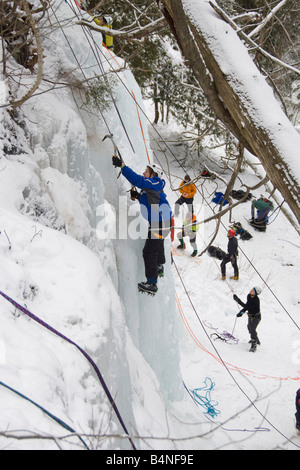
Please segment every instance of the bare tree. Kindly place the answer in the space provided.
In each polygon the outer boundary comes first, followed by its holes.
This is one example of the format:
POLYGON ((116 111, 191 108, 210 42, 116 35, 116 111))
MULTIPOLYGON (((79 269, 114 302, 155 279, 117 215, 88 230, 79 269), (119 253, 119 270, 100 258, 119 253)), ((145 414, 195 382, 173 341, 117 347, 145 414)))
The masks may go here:
POLYGON ((49 6, 49 2, 45 0, 41 2, 41 7, 35 10, 27 0, 16 1, 18 0, 11 1, 3 0, 0 5, 0 13, 1 17, 0 26, 0 34, 2 41, 3 60, 2 65, 4 75, 6 75, 6 63, 9 57, 13 56, 15 60, 32 74, 35 74, 35 82, 20 100, 12 100, 12 107, 16 108, 22 105, 38 88, 42 80, 43 74, 43 50, 40 32, 37 23, 43 17, 49 6), (34 72, 34 68, 37 63, 37 73, 34 72))

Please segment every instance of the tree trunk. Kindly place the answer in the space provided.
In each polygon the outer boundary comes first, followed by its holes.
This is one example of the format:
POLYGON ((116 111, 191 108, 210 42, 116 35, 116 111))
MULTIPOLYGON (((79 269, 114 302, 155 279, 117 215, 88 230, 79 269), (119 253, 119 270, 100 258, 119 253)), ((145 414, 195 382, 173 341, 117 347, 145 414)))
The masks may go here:
MULTIPOLYGON (((161 0, 164 6, 162 10, 178 43, 187 64, 192 70, 217 117, 227 127, 246 149, 258 157, 272 183, 281 193, 300 225, 300 196, 298 176, 286 161, 281 149, 279 149, 264 125, 259 126, 247 109, 255 109, 255 104, 248 100, 246 88, 234 87, 233 81, 229 80, 223 72, 215 56, 207 39, 207 35, 202 34, 201 28, 196 27, 192 18, 187 18, 181 0, 161 0)), ((282 117, 284 123, 287 119, 283 112, 278 117, 278 132, 282 131, 280 121, 282 117)), ((295 130, 295 143, 300 149, 300 141, 295 130)))

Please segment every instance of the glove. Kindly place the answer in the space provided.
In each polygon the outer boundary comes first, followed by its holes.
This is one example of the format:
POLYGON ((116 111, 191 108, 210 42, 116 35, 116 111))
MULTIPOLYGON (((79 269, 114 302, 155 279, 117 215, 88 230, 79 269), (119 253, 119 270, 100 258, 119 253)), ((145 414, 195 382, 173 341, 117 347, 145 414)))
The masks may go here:
POLYGON ((238 296, 235 294, 234 293, 233 298, 236 302, 237 301, 239 300, 238 296))
POLYGON ((131 200, 136 201, 134 200, 139 199, 140 195, 138 191, 137 191, 132 188, 130 191, 131 200))
POLYGON ((112 162, 115 167, 121 167, 123 163, 122 159, 116 156, 113 156, 112 158, 112 162))
POLYGON ((242 309, 237 315, 237 317, 243 317, 241 316, 245 313, 244 312, 242 309))

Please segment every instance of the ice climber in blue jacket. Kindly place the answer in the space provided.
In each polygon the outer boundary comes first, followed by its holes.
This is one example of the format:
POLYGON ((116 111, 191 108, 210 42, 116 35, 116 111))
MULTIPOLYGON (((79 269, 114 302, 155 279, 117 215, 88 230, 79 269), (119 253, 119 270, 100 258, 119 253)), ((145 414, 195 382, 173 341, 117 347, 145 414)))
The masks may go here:
POLYGON ((164 240, 170 232, 172 224, 172 212, 165 193, 164 194, 165 181, 157 174, 155 166, 147 166, 143 175, 139 175, 130 168, 124 164, 121 158, 115 156, 112 158, 114 167, 120 167, 123 176, 130 182, 133 187, 131 191, 131 200, 139 199, 142 216, 149 222, 148 236, 143 251, 143 255, 145 267, 146 282, 142 282, 138 284, 139 291, 154 295, 158 289, 157 284, 158 276, 162 277, 165 261, 164 240), (139 188, 142 191, 138 192, 135 188, 139 188))

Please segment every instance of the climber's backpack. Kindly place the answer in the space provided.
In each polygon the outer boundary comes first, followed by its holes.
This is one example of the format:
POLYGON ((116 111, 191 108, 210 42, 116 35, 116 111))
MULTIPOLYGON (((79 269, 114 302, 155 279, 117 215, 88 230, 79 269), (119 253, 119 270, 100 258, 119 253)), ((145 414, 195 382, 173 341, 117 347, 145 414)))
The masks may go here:
MULTIPOLYGON (((244 196, 246 194, 245 191, 241 190, 232 190, 230 194, 231 197, 237 200, 241 200, 244 196)), ((247 197, 243 202, 245 202, 251 199, 252 198, 252 194, 250 192, 247 197)))
POLYGON ((252 238, 252 236, 248 231, 243 228, 240 222, 235 222, 231 227, 232 229, 236 231, 237 234, 240 235, 240 239, 243 240, 248 240, 252 238))
POLYGON ((222 205, 223 206, 227 205, 229 203, 228 200, 224 200, 224 194, 221 192, 215 192, 215 195, 213 199, 212 200, 213 203, 222 205))
POLYGON ((210 246, 207 251, 209 256, 216 258, 220 260, 222 260, 226 257, 226 253, 221 249, 219 247, 211 246, 210 246))

